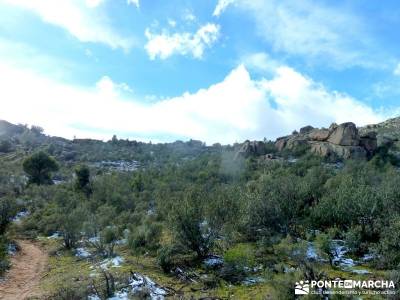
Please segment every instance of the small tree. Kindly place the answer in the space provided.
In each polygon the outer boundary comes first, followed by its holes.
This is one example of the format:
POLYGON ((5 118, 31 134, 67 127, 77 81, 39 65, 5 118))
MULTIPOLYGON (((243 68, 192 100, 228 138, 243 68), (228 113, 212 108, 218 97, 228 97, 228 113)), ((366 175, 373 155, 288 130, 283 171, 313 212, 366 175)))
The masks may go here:
POLYGON ((36 153, 25 159, 23 163, 23 167, 24 171, 28 174, 29 179, 29 183, 33 183, 38 185, 47 184, 52 184, 51 173, 57 171, 59 168, 57 162, 45 152, 41 151, 36 153))
POLYGON ((100 234, 100 238, 101 242, 104 246, 105 253, 107 257, 113 257, 114 255, 114 248, 119 238, 118 229, 114 226, 107 226, 100 234))
POLYGON ((9 223, 15 212, 15 201, 10 198, 4 197, 5 198, 0 198, 0 236, 4 234, 9 223))
POLYGON ((175 237, 177 242, 189 250, 196 252, 197 256, 200 258, 207 256, 215 241, 216 236, 214 231, 205 219, 201 205, 201 198, 205 195, 194 193, 193 192, 188 194, 186 199, 183 200, 180 204, 175 207, 172 218, 175 237))
POLYGON ((87 196, 91 194, 92 190, 90 184, 90 171, 87 165, 80 165, 82 166, 78 166, 75 170, 76 180, 75 185, 77 190, 84 192, 87 196))
POLYGON ((316 239, 316 243, 319 251, 322 256, 327 258, 328 259, 331 266, 333 266, 333 260, 335 256, 335 253, 331 238, 328 234, 319 234, 316 239))

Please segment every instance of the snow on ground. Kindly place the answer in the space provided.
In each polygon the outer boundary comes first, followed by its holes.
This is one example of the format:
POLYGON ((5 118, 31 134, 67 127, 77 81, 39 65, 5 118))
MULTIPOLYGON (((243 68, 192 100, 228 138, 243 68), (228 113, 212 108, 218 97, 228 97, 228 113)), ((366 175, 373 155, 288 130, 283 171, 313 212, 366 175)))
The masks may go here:
POLYGON ((124 258, 120 256, 115 256, 117 257, 109 258, 104 260, 100 263, 100 267, 103 269, 107 269, 110 267, 120 267, 123 262, 124 262, 124 258))
POLYGON ((149 292, 152 300, 163 300, 166 295, 167 295, 167 291, 162 288, 148 277, 142 275, 138 273, 134 273, 131 279, 129 284, 132 288, 133 293, 142 291, 143 290, 147 289, 149 292))
MULTIPOLYGON (((350 258, 345 255, 349 252, 344 240, 332 240, 332 252, 334 257, 333 262, 334 264, 339 266, 342 270, 351 272, 357 274, 363 275, 370 274, 369 270, 360 269, 356 269, 357 262, 350 258)), ((309 260, 315 260, 324 261, 318 254, 315 248, 315 244, 309 241, 306 255, 309 260)), ((366 254, 360 260, 365 262, 373 259, 375 255, 371 254, 366 254)))
MULTIPOLYGON (((148 277, 138 273, 134 273, 129 281, 129 288, 125 288, 119 291, 115 292, 114 296, 108 298, 107 300, 128 300, 131 298, 128 296, 137 294, 141 292, 148 292, 151 300, 164 300, 166 295, 168 294, 167 291, 154 282, 148 277)), ((88 300, 101 300, 97 295, 92 295, 88 297, 88 300)))
POLYGON ((204 259, 203 263, 208 267, 212 268, 220 266, 222 266, 224 262, 222 258, 218 256, 211 256, 205 259, 204 259))
POLYGON ((7 251, 9 255, 14 256, 17 252, 18 251, 17 247, 14 243, 10 243, 9 245, 8 243, 7 251))
POLYGON ((60 232, 54 232, 52 235, 47 237, 49 239, 58 239, 62 237, 60 232))
POLYGON ((29 212, 27 211, 20 211, 22 212, 18 212, 14 218, 11 220, 16 223, 20 223, 22 220, 24 218, 29 215, 29 212))
POLYGON ((80 258, 87 258, 91 256, 91 254, 86 248, 80 247, 81 248, 76 248, 76 250, 75 255, 80 258))

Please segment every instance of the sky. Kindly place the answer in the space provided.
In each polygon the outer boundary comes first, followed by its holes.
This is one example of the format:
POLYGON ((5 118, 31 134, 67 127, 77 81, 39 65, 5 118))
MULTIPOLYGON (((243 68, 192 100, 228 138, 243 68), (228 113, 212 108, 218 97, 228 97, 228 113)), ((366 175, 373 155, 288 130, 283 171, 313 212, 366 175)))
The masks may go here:
POLYGON ((0 0, 0 118, 11 122, 41 126, 46 134, 68 138, 93 138, 107 140, 115 133, 119 138, 158 142, 197 139, 210 144, 218 142, 225 144, 248 140, 275 139, 303 126, 327 127, 333 122, 339 123, 351 121, 360 126, 377 122, 400 115, 400 5, 397 0, 376 1, 372 0, 335 1, 321 0, 114 0, 0 0))

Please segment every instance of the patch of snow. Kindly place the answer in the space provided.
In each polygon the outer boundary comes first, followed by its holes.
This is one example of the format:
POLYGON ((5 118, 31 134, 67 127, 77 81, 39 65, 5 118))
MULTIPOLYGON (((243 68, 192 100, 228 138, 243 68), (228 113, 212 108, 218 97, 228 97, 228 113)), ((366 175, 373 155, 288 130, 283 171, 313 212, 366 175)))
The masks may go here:
POLYGON ((117 256, 113 258, 105 259, 105 260, 101 262, 100 267, 103 269, 108 269, 108 267, 120 267, 123 262, 124 262, 124 258, 120 256, 117 256))
POLYGON ((376 257, 376 255, 371 253, 369 254, 365 254, 361 259, 362 261, 367 262, 375 259, 376 257))
POLYGON ((265 280, 264 278, 260 277, 249 277, 244 280, 241 282, 245 285, 252 285, 264 282, 265 280))
POLYGON ((20 223, 22 219, 28 216, 29 214, 29 212, 27 211, 20 211, 22 212, 18 212, 12 220, 12 221, 16 223, 20 223))
POLYGON ((100 237, 96 236, 94 237, 92 237, 87 240, 91 243, 96 243, 100 241, 100 237))
POLYGON ((58 239, 62 237, 60 232, 54 232, 52 235, 47 237, 49 239, 58 239))
POLYGON ((110 300, 129 300, 128 293, 129 292, 123 291, 118 291, 120 292, 116 292, 114 296, 107 299, 110 300))
POLYGON ((224 262, 222 258, 218 256, 212 256, 210 257, 205 259, 203 262, 207 267, 212 267, 210 268, 217 267, 223 265, 224 262))
POLYGON ((119 245, 126 245, 127 243, 127 239, 123 238, 125 239, 123 239, 116 241, 116 243, 114 244, 119 245))
POLYGON ((134 273, 129 283, 132 289, 132 293, 136 293, 146 289, 149 291, 151 299, 154 300, 163 300, 167 294, 167 291, 154 282, 148 277, 142 275, 138 273, 134 273))
POLYGON ((17 252, 17 246, 15 244, 11 243, 9 245, 8 243, 7 251, 9 255, 14 256, 17 252))
POLYGON ((296 271, 297 270, 293 267, 289 267, 285 266, 284 269, 284 273, 291 273, 296 271))
POLYGON ((316 260, 318 259, 318 255, 316 251, 315 247, 313 243, 309 242, 308 245, 306 255, 307 258, 311 260, 316 260))
POLYGON ((104 168, 110 170, 120 171, 125 172, 129 172, 137 170, 140 166, 139 162, 135 161, 127 161, 121 160, 119 161, 105 161, 95 162, 92 166, 99 168, 104 168))
POLYGON ((82 247, 78 248, 77 247, 75 255, 80 258, 87 258, 91 256, 91 253, 86 249, 82 247))
POLYGON ((355 263, 353 259, 344 257, 347 252, 348 254, 348 248, 345 246, 345 242, 342 240, 332 240, 333 251, 332 249, 332 251, 334 256, 333 261, 333 263, 340 266, 344 268, 351 268, 355 266, 355 263))

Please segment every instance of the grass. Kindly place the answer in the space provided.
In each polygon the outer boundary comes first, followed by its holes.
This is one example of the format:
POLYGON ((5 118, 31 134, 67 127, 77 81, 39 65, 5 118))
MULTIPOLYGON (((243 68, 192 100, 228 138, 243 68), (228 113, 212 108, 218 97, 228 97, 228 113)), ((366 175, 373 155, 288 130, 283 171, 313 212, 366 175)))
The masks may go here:
MULTIPOLYGON (((186 283, 181 281, 172 275, 165 274, 157 264, 156 257, 149 255, 133 255, 129 249, 125 246, 117 246, 116 253, 124 258, 124 263, 119 267, 110 267, 109 270, 117 280, 122 281, 127 279, 131 272, 137 272, 150 278, 155 282, 164 287, 171 288, 176 291, 176 297, 184 297, 184 299, 210 297, 217 297, 223 299, 236 299, 251 300, 275 299, 277 294, 279 294, 279 286, 275 283, 285 281, 290 283, 292 277, 287 277, 287 274, 279 273, 257 274, 266 280, 260 283, 249 285, 241 284, 237 285, 233 285, 221 280, 217 286, 213 288, 207 288, 205 277, 212 278, 213 274, 199 267, 192 271, 201 277, 194 283, 186 283)), ((61 289, 69 287, 76 288, 85 288, 95 281, 101 279, 98 264, 104 259, 100 257, 93 260, 88 260, 80 259, 75 256, 70 251, 58 250, 59 255, 51 256, 49 260, 49 271, 43 278, 41 286, 46 293, 50 295, 61 289)), ((356 274, 344 271, 338 268, 333 268, 328 265, 323 265, 322 270, 332 279, 337 278, 359 280, 366 280, 374 278, 385 278, 385 272, 375 270, 367 266, 359 266, 360 269, 366 269, 372 274, 364 275, 356 274)), ((51 252, 56 253, 57 249, 61 249, 61 241, 52 239, 43 238, 39 241, 51 252)), ((378 299, 384 299, 382 296, 366 295, 361 298, 368 300, 378 299)))

